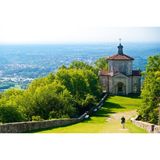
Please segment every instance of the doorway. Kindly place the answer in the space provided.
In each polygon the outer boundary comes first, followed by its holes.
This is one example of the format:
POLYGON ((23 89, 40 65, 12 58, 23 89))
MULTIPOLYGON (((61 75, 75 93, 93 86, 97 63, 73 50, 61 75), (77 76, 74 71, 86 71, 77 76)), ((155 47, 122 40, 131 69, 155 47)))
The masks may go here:
POLYGON ((121 82, 120 81, 117 85, 117 94, 120 95, 124 95, 125 93, 124 88, 124 84, 121 82))

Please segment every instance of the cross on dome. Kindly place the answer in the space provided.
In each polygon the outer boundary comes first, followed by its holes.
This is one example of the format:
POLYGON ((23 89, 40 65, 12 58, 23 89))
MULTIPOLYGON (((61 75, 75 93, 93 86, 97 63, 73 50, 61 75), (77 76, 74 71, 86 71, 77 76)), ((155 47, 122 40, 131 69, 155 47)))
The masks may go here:
POLYGON ((121 40, 123 39, 119 38, 119 41, 121 45, 121 40))

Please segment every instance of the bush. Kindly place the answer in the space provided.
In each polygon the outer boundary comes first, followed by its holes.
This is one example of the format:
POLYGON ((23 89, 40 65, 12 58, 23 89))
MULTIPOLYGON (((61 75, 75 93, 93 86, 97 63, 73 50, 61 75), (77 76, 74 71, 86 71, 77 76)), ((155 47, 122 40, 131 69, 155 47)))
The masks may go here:
POLYGON ((32 121, 42 121, 44 119, 39 116, 32 116, 32 121))
POLYGON ((18 110, 14 107, 10 106, 2 106, 4 107, 0 107, 0 120, 2 123, 17 122, 25 120, 24 119, 21 113, 17 111, 18 110))
POLYGON ((49 114, 49 119, 53 119, 58 118, 56 119, 61 118, 69 118, 69 116, 67 115, 65 115, 60 112, 55 111, 51 111, 49 114))

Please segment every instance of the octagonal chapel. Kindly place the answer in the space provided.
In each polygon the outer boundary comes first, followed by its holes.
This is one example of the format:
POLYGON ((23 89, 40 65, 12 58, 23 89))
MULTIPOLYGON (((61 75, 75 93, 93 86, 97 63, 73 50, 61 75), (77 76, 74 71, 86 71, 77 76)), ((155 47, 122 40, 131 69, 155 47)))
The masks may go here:
POLYGON ((99 72, 99 76, 103 91, 113 95, 127 95, 131 93, 140 93, 141 85, 141 75, 140 70, 132 70, 132 67, 134 58, 131 57, 123 53, 123 47, 120 42, 118 49, 118 53, 106 58, 106 61, 108 61, 108 70, 100 70, 99 72))

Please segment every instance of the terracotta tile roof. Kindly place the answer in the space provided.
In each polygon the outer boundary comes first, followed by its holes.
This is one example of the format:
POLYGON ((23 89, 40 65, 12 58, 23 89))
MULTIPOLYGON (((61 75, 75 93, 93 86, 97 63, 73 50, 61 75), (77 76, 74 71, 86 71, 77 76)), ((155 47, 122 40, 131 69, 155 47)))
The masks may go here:
POLYGON ((107 57, 107 60, 133 60, 135 59, 127 55, 123 54, 115 54, 115 55, 107 57))
POLYGON ((135 76, 141 76, 141 71, 139 70, 132 70, 132 75, 135 76))

